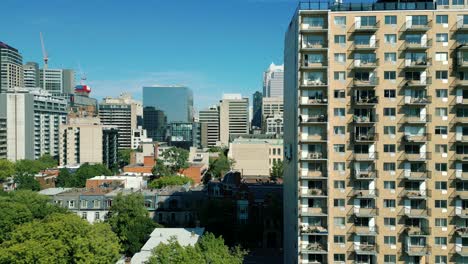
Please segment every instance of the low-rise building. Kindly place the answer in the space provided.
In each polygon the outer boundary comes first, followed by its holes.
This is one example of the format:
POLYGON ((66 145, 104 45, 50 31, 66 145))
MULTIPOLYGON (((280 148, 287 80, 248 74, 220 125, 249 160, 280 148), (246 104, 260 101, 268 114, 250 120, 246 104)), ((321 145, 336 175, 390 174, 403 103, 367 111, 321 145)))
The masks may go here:
POLYGON ((146 181, 140 176, 96 176, 86 180, 86 189, 94 189, 115 187, 120 187, 125 189, 129 189, 138 190, 146 187, 146 181))
POLYGON ((137 127, 139 128, 133 129, 132 128, 131 144, 131 148, 134 149, 138 149, 142 143, 150 143, 153 141, 152 139, 147 137, 147 131, 140 126, 137 127))
POLYGON ((35 175, 35 179, 39 182, 41 190, 42 189, 55 188, 55 184, 60 171, 57 169, 46 169, 48 170, 44 170, 35 175))

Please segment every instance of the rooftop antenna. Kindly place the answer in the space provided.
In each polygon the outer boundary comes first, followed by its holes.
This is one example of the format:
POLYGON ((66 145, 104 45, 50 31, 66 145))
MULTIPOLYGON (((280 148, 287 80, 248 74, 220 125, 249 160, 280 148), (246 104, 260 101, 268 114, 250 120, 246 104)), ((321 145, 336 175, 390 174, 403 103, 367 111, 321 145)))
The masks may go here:
POLYGON ((44 63, 43 70, 43 87, 42 87, 45 91, 46 87, 45 81, 46 71, 48 67, 48 56, 47 51, 46 51, 44 42, 42 32, 40 32, 40 37, 42 49, 44 63))

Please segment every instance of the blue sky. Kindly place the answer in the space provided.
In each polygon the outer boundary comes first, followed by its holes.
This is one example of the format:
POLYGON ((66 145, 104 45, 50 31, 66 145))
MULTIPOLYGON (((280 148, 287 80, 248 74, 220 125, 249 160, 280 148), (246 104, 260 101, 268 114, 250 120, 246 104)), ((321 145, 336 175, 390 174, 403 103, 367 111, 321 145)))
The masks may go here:
POLYGON ((250 97, 255 90, 262 90, 262 73, 271 62, 282 63, 284 34, 297 4, 294 0, 147 0, 122 1, 112 0, 62 0, 34 1, 2 0, 2 27, 0 27, 0 40, 18 48, 23 55, 24 61, 32 61, 43 62, 38 32, 43 32, 49 56, 49 67, 61 67, 78 69, 78 64, 83 69, 93 90, 92 96, 99 98, 110 95, 117 95, 125 90, 131 93, 137 98, 141 100, 141 87, 145 85, 164 84, 180 84, 187 85, 193 89, 195 97, 195 106, 199 109, 216 103, 223 93, 240 93, 250 97))

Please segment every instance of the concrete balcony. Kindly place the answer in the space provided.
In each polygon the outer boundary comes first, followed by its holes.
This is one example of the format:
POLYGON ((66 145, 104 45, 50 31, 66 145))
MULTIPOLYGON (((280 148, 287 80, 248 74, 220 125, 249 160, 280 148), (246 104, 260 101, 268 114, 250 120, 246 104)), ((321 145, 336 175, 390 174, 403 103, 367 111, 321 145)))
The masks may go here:
POLYGON ((302 87, 310 88, 314 88, 316 87, 320 88, 321 87, 323 88, 328 86, 328 82, 326 80, 322 79, 314 80, 308 79, 304 79, 302 83, 302 87))
POLYGON ((350 47, 350 50, 358 51, 362 51, 366 50, 371 51, 377 49, 379 46, 379 42, 377 39, 375 42, 361 43, 357 43, 353 42, 350 47))
POLYGON ((463 257, 468 257, 468 245, 462 245, 456 244, 455 248, 455 252, 459 255, 463 257))
POLYGON ((468 87, 468 78, 467 80, 461 79, 457 79, 453 82, 454 86, 463 87, 468 87))
POLYGON ((309 171, 306 176, 300 176, 300 178, 305 180, 310 179, 327 179, 327 174, 325 172, 321 171, 309 171))
POLYGON ((378 153, 377 152, 373 152, 371 153, 355 153, 351 154, 349 159, 351 160, 358 161, 373 161, 377 160, 378 157, 378 153))
POLYGON ((360 22, 355 22, 351 27, 349 30, 351 32, 361 33, 362 32, 367 32, 371 33, 377 31, 380 27, 380 21, 376 21, 376 23, 374 24, 363 24, 360 22))
POLYGON ((326 190, 318 189, 308 189, 306 194, 301 193, 300 196, 304 198, 326 198, 327 196, 327 192, 326 190))
POLYGON ((400 30, 402 31, 409 32, 424 32, 429 31, 432 25, 432 21, 428 21, 427 23, 421 24, 415 24, 412 22, 405 22, 400 30))
POLYGON ((300 137, 299 141, 302 142, 306 143, 311 142, 309 143, 318 142, 326 142, 327 140, 327 134, 325 133, 321 134, 306 135, 308 136, 304 138, 300 136, 299 139, 300 137))
POLYGON ((420 134, 412 134, 414 135, 408 134, 403 136, 402 139, 403 142, 422 143, 427 142, 431 140, 431 134, 427 133, 424 133, 420 134))
POLYGON ((420 199, 426 199, 430 197, 431 197, 431 190, 403 190, 400 194, 399 198, 406 198, 411 200, 420 199))
POLYGON ((405 252, 410 256, 423 256, 430 255, 431 250, 430 246, 426 245, 412 245, 408 244, 407 246, 406 244, 405 252))
POLYGON ((452 161, 466 161, 464 162, 468 161, 468 153, 455 153, 451 158, 452 161))
POLYGON ((400 69, 407 70, 423 70, 427 68, 431 65, 431 58, 424 58, 426 59, 416 60, 404 60, 399 66, 400 69))
POLYGON ((405 41, 401 48, 404 50, 425 50, 431 47, 432 45, 432 40, 429 39, 425 42, 409 42, 405 41))
POLYGON ((328 122, 327 115, 322 115, 303 117, 302 114, 299 118, 299 123, 303 125, 308 125, 321 124, 325 124, 328 122))
POLYGON ((419 116, 411 116, 405 115, 400 119, 399 123, 416 124, 425 124, 431 121, 431 115, 425 114, 427 115, 419 116))
POLYGON ((354 170, 353 173, 354 171, 353 175, 356 180, 373 180, 377 178, 378 176, 378 172, 375 170, 354 170))
POLYGON ((305 106, 324 106, 328 105, 328 98, 312 98, 304 97, 305 96, 301 97, 300 105, 305 106))
POLYGON ((456 116, 452 119, 451 123, 460 124, 468 124, 468 116, 456 116))
POLYGON ((468 180, 468 172, 458 171, 455 172, 455 177, 460 180, 468 180))
POLYGON ((426 161, 431 159, 431 153, 429 152, 421 152, 419 153, 402 153, 400 157, 399 156, 399 160, 414 162, 421 161, 426 161))
POLYGON ((468 61, 466 60, 461 60, 461 59, 457 61, 457 64, 458 68, 468 68, 468 61))
POLYGON ((328 30, 328 25, 324 23, 308 24, 302 23, 300 28, 301 32, 306 33, 312 33, 327 32, 328 30))
POLYGON ((405 179, 415 181, 424 181, 431 178, 431 171, 403 171, 401 174, 400 179, 405 179))
POLYGON ((430 77, 425 78, 427 79, 421 79, 419 80, 415 79, 409 80, 405 79, 404 81, 404 85, 407 87, 424 87, 428 85, 432 84, 432 78, 430 77))
POLYGON ((378 134, 376 133, 371 133, 361 134, 353 133, 353 138, 355 142, 371 142, 378 141, 378 134))
POLYGON ((379 251, 378 245, 376 244, 354 244, 354 250, 355 254, 360 255, 377 255, 379 251))
POLYGON ((358 226, 354 225, 349 229, 349 233, 354 234, 360 236, 376 236, 378 233, 378 227, 376 226, 358 226))
POLYGON ((405 230, 408 236, 413 237, 430 236, 431 234, 431 228, 429 227, 410 226, 409 226, 405 226, 405 230))
POLYGON ((325 207, 308 207, 306 208, 301 208, 299 214, 302 216, 327 216, 327 208, 325 207))
POLYGON ((371 60, 365 61, 367 60, 354 59, 348 68, 351 69, 361 69, 365 70, 366 69, 371 70, 377 68, 379 65, 379 59, 371 60))
POLYGON ((304 61, 302 65, 301 66, 301 70, 307 70, 322 69, 322 70, 327 68, 328 67, 328 63, 326 61, 320 62, 308 61, 304 61))
POLYGON ((379 119, 377 114, 373 114, 375 115, 363 116, 353 115, 352 118, 351 122, 358 124, 373 124, 377 122, 378 122, 379 119))
POLYGON ((358 207, 354 206, 353 211, 352 210, 353 214, 354 215, 358 217, 373 217, 377 216, 379 211, 378 208, 366 208, 358 207))
POLYGON ((326 244, 318 243, 308 243, 305 247, 301 249, 301 253, 310 254, 327 254, 327 246, 326 244))
POLYGON ((328 235, 328 231, 326 227, 320 226, 305 226, 305 225, 301 227, 301 234, 304 235, 328 235))
POLYGON ((455 232, 455 234, 459 236, 464 238, 468 238, 468 227, 456 227, 455 232))
POLYGON ((405 207, 400 211, 400 215, 403 215, 409 218, 427 218, 431 216, 431 210, 429 209, 420 209, 408 208, 405 207))
POLYGON ((328 48, 327 44, 324 42, 305 42, 304 44, 303 42, 302 49, 304 51, 326 51, 328 48))
POLYGON ((378 96, 368 97, 353 96, 351 102, 353 105, 360 106, 374 106, 378 104, 379 100, 378 101, 378 96))
POLYGON ((465 24, 462 18, 461 20, 457 20, 456 26, 456 30, 459 31, 468 31, 468 24, 465 24))
POLYGON ((327 157, 326 153, 320 152, 309 152, 305 158, 300 158, 303 160, 312 160, 310 161, 319 160, 326 160, 327 158, 327 157))
POLYGON ((379 83, 379 78, 375 77, 367 80, 353 79, 352 85, 355 87, 374 87, 378 85, 379 83))
POLYGON ((468 208, 456 208, 455 211, 455 215, 459 217, 459 218, 466 219, 468 218, 468 208))
POLYGON ((362 198, 374 198, 378 196, 378 189, 360 189, 358 190, 352 189, 348 195, 349 197, 362 198))
POLYGON ((401 101, 401 105, 421 105, 421 106, 429 104, 432 102, 432 98, 431 96, 419 97, 415 97, 405 96, 401 101))

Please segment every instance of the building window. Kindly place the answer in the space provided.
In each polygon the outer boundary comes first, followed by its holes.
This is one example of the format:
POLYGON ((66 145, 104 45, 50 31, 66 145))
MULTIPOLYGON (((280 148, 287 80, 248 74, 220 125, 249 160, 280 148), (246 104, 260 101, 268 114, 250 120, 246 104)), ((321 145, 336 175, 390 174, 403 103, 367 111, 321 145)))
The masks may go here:
POLYGON ((436 42, 448 42, 448 34, 446 33, 437 33, 436 36, 436 42))
POLYGON ((396 133, 396 127, 394 126, 384 126, 384 134, 387 135, 395 135, 396 133))
POLYGON ((436 71, 436 79, 441 80, 447 80, 448 78, 448 71, 436 71))
POLYGON ((387 153, 394 153, 396 152, 396 148, 395 144, 384 144, 384 152, 387 153))
POLYGON ((395 80, 396 78, 396 72, 394 71, 384 71, 384 79, 387 80, 395 80))
POLYGON ((334 199, 334 207, 344 207, 345 205, 345 199, 334 199))
POLYGON ((81 218, 86 220, 87 218, 87 212, 82 212, 81 218))
POLYGON ((394 108, 384 108, 383 111, 384 109, 383 113, 384 111, 384 116, 395 117, 396 115, 396 109, 394 108))
POLYGON ((396 25, 397 23, 397 17, 392 15, 393 16, 385 16, 385 24, 388 25, 396 25))
POLYGON ((345 242, 345 236, 339 235, 335 235, 334 238, 334 243, 337 244, 344 244, 345 242))
POLYGON ((335 52, 334 57, 335 62, 343 63, 346 62, 346 54, 344 53, 336 53, 335 52))
POLYGON ((396 164, 394 163, 386 163, 388 162, 384 163, 384 171, 395 171, 396 167, 396 164))
POLYGON ((448 96, 448 90, 446 89, 436 89, 436 97, 439 98, 447 98, 448 96))
POLYGON ((448 61, 448 53, 446 52, 436 52, 435 56, 435 60, 438 61, 443 61, 441 62, 448 61))
POLYGON ((334 152, 339 153, 344 153, 345 151, 345 145, 343 144, 334 144, 334 152))
POLYGON ((384 236, 384 244, 389 245, 396 245, 396 237, 394 236, 384 236))
POLYGON ((336 180, 334 182, 334 188, 337 189, 345 189, 345 182, 346 181, 336 180))
POLYGON ((100 208, 100 200, 94 200, 93 203, 93 208, 100 208))
POLYGON ((396 204, 396 201, 393 199, 384 199, 383 204, 384 202, 384 208, 395 208, 396 204))
POLYGON ((100 220, 100 212, 95 212, 95 220, 100 220))
POLYGON ((334 80, 339 81, 345 81, 346 79, 346 73, 343 71, 336 71, 338 72, 334 72, 334 80))
POLYGON ((345 115, 345 108, 334 108, 334 115, 338 117, 344 117, 345 115))
POLYGON ((435 208, 437 208, 446 209, 447 207, 447 200, 435 200, 435 208))
POLYGON ((346 94, 345 90, 334 90, 334 98, 341 99, 342 99, 346 98, 346 94))
POLYGON ((396 90, 394 89, 385 89, 384 92, 384 98, 395 98, 396 96, 396 90))
POLYGON ((386 34, 385 33, 384 38, 385 43, 390 44, 396 44, 396 34, 386 34))
POLYGON ((384 181, 384 189, 391 190, 395 190, 395 185, 396 187, 395 181, 384 181))
POLYGON ((436 109, 435 107, 435 112, 436 116, 443 117, 447 117, 448 111, 448 109, 446 108, 441 107, 437 107, 436 109))
POLYGON ((396 264, 396 255, 384 255, 384 264, 396 264))
POLYGON ((436 24, 448 24, 448 15, 436 15, 436 24))
POLYGON ((385 217, 384 220, 384 225, 388 227, 395 227, 396 225, 396 218, 389 217, 385 217))
POLYGON ((447 261, 447 256, 440 255, 436 255, 435 258, 435 264, 445 264, 449 263, 447 261))
POLYGON ((345 127, 343 126, 335 126, 334 129, 334 134, 337 135, 345 135, 345 127))
POLYGON ((86 200, 81 200, 81 206, 79 207, 83 208, 87 208, 88 206, 88 201, 86 200))
MULTIPOLYGON (((145 200, 145 207, 147 208, 151 208, 152 206, 152 201, 150 200, 145 200)), ((275 150, 274 148, 273 150, 275 150)))
POLYGON ((396 53, 390 52, 388 53, 384 53, 384 56, 385 62, 390 62, 395 63, 396 61, 396 53))
POLYGON ((435 152, 438 153, 447 153, 448 147, 446 144, 435 144, 435 152))
POLYGON ((69 202, 68 200, 68 208, 75 208, 75 201, 74 200, 70 200, 69 202))
POLYGON ((345 44, 346 42, 346 36, 344 35, 336 35, 335 34, 334 39, 335 44, 345 44))
POLYGON ((345 260, 345 254, 334 254, 334 262, 345 262, 346 258, 345 260))
POLYGON ((436 218, 435 221, 435 226, 438 227, 447 227, 448 222, 446 218, 436 218))
POLYGON ((447 163, 435 163, 435 170, 439 172, 447 172, 447 163))
POLYGON ((452 0, 452 4, 455 5, 464 5, 464 0, 452 0))
POLYGON ((449 0, 437 0, 436 3, 437 1, 437 5, 449 5, 449 0))
POLYGON ((448 130, 447 127, 448 126, 436 126, 435 129, 435 134, 438 135, 447 135, 448 130))
POLYGON ((339 25, 343 26, 346 25, 346 17, 344 16, 335 16, 334 19, 334 23, 335 25, 339 25))
POLYGON ((439 246, 446 246, 447 244, 447 237, 435 237, 435 244, 439 246))
POLYGON ((343 162, 334 162, 334 171, 345 171, 345 163, 343 162))
POLYGON ((447 190, 447 182, 443 181, 436 181, 435 184, 435 189, 438 190, 447 190))
POLYGON ((340 227, 346 226, 345 225, 345 218, 343 217, 334 217, 334 225, 340 227))

